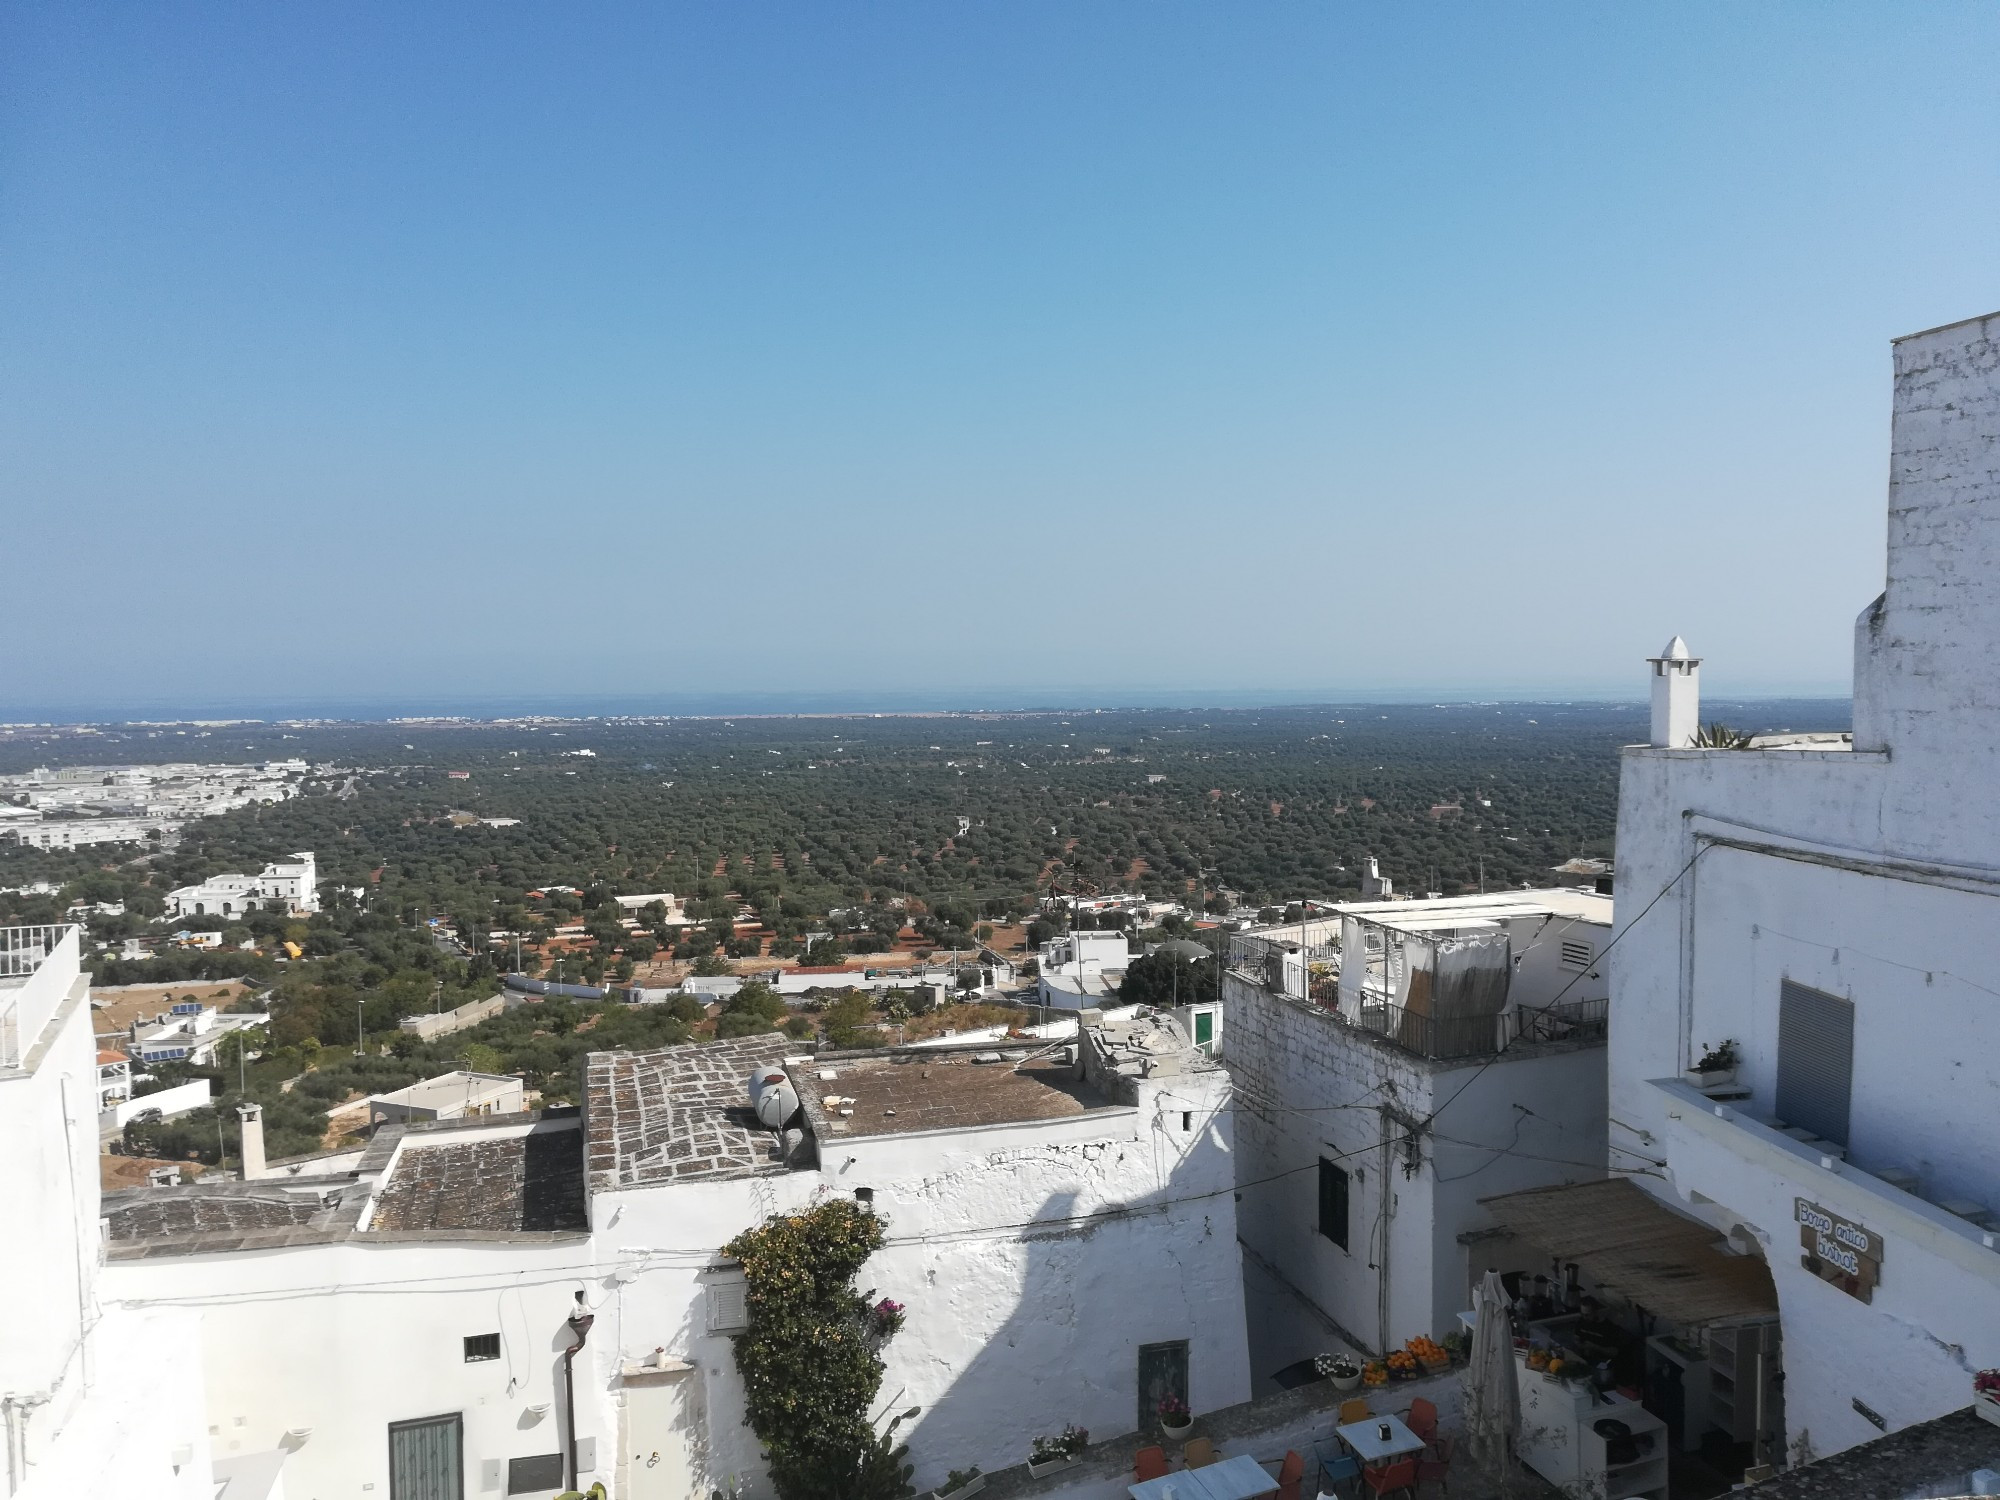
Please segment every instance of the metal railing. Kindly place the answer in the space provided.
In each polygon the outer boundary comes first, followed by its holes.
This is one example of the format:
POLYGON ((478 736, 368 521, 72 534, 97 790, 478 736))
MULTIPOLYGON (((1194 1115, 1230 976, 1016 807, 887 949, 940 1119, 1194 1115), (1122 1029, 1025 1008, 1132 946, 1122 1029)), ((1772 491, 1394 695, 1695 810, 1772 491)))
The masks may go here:
POLYGON ((32 1045, 76 974, 78 930, 73 924, 49 924, 33 926, 0 927, 0 1069, 12 1070, 21 1067, 24 1047, 32 1045), (37 984, 36 976, 66 940, 70 943, 63 970, 46 976, 37 984))
POLYGON ((25 977, 33 974, 72 928, 71 924, 46 924, 34 926, 0 927, 0 977, 25 977))

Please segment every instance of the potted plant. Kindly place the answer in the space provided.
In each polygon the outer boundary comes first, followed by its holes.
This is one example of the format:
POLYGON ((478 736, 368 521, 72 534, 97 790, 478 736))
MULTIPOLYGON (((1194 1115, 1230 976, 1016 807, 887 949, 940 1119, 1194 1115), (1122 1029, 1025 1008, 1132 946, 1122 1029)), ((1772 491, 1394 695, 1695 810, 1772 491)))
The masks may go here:
POLYGON ((1726 1038, 1722 1043, 1705 1047, 1702 1054, 1684 1075, 1687 1081, 1699 1087, 1706 1088, 1729 1084, 1735 1081, 1739 1058, 1737 1041, 1726 1038))
POLYGON ((966 1469, 950 1471, 943 1487, 935 1492, 935 1500, 965 1500, 985 1489, 986 1478, 978 1466, 974 1465, 966 1469))
POLYGON ((1315 1358, 1315 1370, 1323 1378, 1330 1381, 1336 1391, 1343 1393, 1354 1390, 1361 1382, 1363 1373, 1362 1366, 1350 1356, 1345 1354, 1322 1354, 1315 1358))
POLYGON ((1193 1423, 1191 1411, 1183 1399, 1170 1393, 1161 1398, 1156 1407, 1162 1433, 1170 1439, 1179 1440, 1185 1438, 1191 1430, 1193 1423))
POLYGON ((1041 1477, 1075 1461, 1088 1444, 1088 1432, 1069 1423, 1056 1437, 1036 1437, 1027 1466, 1031 1477, 1041 1477))
POLYGON ((1988 1421, 2000 1426, 2000 1369, 1989 1368, 1977 1372, 1974 1379, 1975 1401, 1974 1406, 1977 1414, 1988 1421))
POLYGON ((871 1307, 867 1315, 870 1330, 878 1340, 885 1340, 903 1328, 906 1317, 905 1305, 888 1298, 883 1298, 871 1307))

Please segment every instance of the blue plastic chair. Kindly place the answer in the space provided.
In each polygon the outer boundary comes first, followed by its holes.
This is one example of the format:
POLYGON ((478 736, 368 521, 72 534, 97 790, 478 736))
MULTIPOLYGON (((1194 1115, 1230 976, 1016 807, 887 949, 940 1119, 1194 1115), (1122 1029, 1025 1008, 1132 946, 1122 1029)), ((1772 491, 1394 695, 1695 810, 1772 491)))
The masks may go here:
POLYGON ((1337 1486, 1344 1482, 1359 1480, 1362 1470, 1359 1460, 1350 1453, 1330 1459, 1320 1455, 1320 1488, 1324 1491, 1331 1486, 1337 1486))

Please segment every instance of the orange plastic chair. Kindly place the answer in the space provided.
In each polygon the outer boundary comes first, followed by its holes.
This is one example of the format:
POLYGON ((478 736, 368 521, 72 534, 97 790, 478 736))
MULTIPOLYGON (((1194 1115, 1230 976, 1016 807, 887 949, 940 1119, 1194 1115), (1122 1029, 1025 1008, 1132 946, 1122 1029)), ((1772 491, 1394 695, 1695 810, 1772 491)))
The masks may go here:
POLYGON ((1367 1399, 1355 1397, 1344 1401, 1339 1408, 1337 1416, 1337 1425, 1346 1425, 1363 1420, 1373 1414, 1367 1399))
POLYGON ((1169 1471, 1169 1465, 1164 1449, 1159 1446, 1148 1446, 1138 1450, 1135 1456, 1135 1472, 1137 1480, 1144 1481, 1165 1476, 1169 1471))
POLYGON ((1302 1455, 1294 1450, 1287 1450, 1277 1478, 1277 1500, 1301 1500, 1301 1486, 1305 1464, 1302 1455))
POLYGON ((1417 1481, 1418 1465, 1416 1459, 1405 1459, 1363 1470, 1363 1480, 1377 1497, 1393 1491, 1412 1491, 1417 1481))
POLYGON ((1220 1457, 1212 1441, 1206 1437, 1192 1439, 1184 1446, 1183 1455, 1185 1466, 1190 1469, 1205 1467, 1217 1463, 1220 1457))
POLYGON ((1407 1416, 1407 1424, 1413 1433, 1429 1445, 1436 1437, 1438 1414, 1435 1404, 1426 1398, 1416 1397, 1411 1402, 1407 1416))

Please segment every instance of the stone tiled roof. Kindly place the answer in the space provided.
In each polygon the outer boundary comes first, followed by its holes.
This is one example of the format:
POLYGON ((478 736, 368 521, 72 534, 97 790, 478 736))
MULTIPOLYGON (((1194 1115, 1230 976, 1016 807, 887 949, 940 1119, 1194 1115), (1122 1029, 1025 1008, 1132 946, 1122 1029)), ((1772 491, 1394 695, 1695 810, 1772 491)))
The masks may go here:
POLYGON ((594 1191, 786 1170, 770 1131, 758 1125, 749 1109, 748 1080, 752 1069, 801 1052, 802 1044, 775 1032, 752 1037, 645 1052, 591 1054, 586 1072, 584 1110, 589 1187, 594 1191))
POLYGON ((275 1193, 263 1196, 228 1194, 206 1195, 192 1190, 153 1190, 104 1208, 112 1241, 127 1241, 217 1233, 287 1229, 307 1224, 322 1208, 317 1199, 275 1193))
POLYGON ((377 1195, 370 1231, 547 1230, 584 1230, 589 1226, 584 1196, 581 1132, 572 1128, 427 1146, 409 1141, 396 1160, 390 1179, 377 1195))
POLYGON ((1910 1426, 1751 1486, 1745 1493, 1753 1500, 1851 1500, 1855 1497, 1913 1494, 1962 1495, 1973 1493, 1967 1481, 1973 1470, 2000 1469, 2000 1428, 1978 1416, 1971 1406, 1940 1418, 1910 1426))

